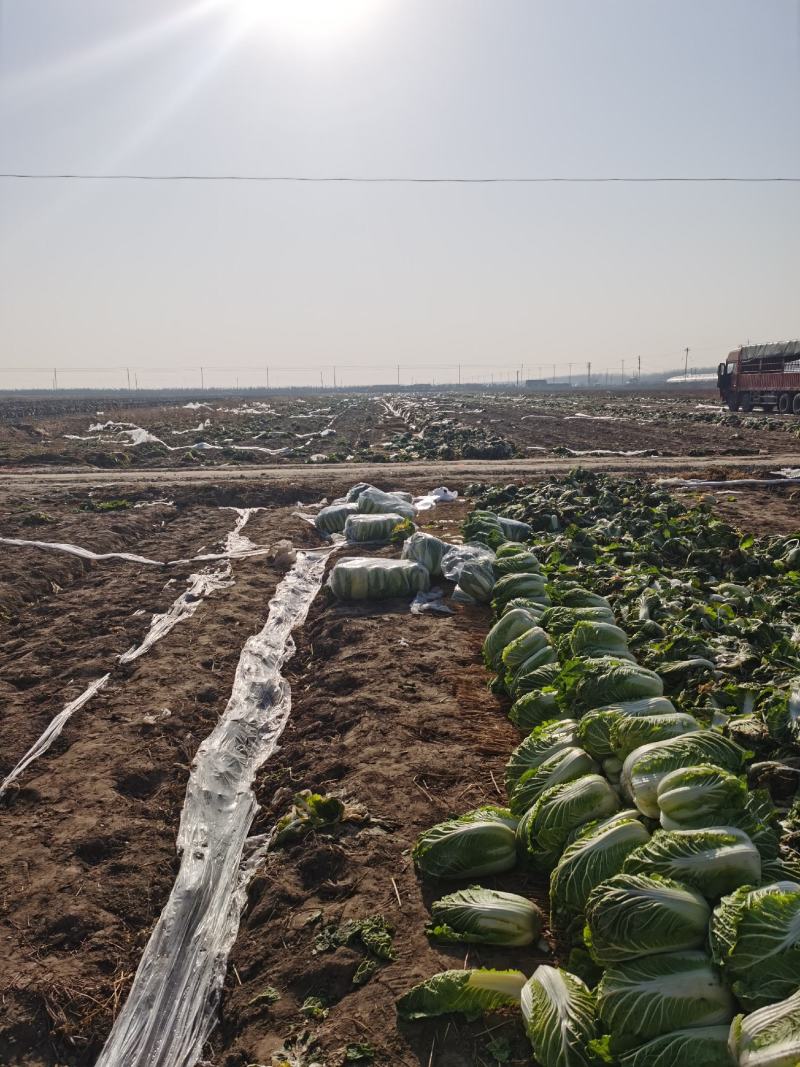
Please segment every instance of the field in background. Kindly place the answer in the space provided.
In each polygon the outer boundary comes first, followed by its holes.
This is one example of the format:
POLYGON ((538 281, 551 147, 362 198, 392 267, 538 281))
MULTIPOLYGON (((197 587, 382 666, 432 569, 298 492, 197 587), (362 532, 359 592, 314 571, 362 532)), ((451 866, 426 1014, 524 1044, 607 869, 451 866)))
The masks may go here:
POLYGON ((86 469, 132 469, 230 467, 344 462, 371 463, 471 459, 492 460, 591 455, 670 456, 760 456, 791 451, 797 443, 800 419, 755 413, 748 415, 729 413, 713 392, 691 395, 675 392, 590 392, 432 393, 414 394, 319 393, 250 399, 239 396, 159 403, 114 398, 7 397, 0 399, 0 468, 40 465, 86 469))

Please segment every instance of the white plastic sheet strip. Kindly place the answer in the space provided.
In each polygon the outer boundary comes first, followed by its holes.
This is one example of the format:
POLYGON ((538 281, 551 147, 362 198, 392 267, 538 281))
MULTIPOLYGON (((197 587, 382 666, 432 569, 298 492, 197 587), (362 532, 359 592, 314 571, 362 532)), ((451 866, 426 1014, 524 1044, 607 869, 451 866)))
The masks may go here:
POLYGON ((141 643, 120 656, 119 661, 123 665, 135 661, 175 627, 179 623, 192 617, 204 599, 212 592, 233 585, 230 561, 216 570, 207 569, 199 573, 191 575, 189 579, 189 587, 177 598, 166 612, 153 615, 148 632, 141 643))
POLYGON ((236 936, 244 897, 243 878, 240 868, 249 830, 258 806, 251 786, 257 771, 273 751, 290 713, 291 691, 280 670, 295 648, 290 632, 302 623, 322 583, 328 550, 300 553, 292 569, 280 583, 270 604, 268 619, 262 631, 248 639, 242 651, 228 705, 217 726, 199 748, 191 772, 177 840, 181 863, 173 889, 144 951, 131 991, 98 1061, 97 1067, 192 1067, 200 1057, 204 1043, 214 1023, 230 950, 236 936))
POLYGON ((105 686, 111 676, 107 673, 93 682, 73 701, 64 707, 62 711, 55 716, 45 730, 0 784, 0 797, 8 788, 26 769, 30 765, 49 749, 62 731, 65 725, 72 715, 87 703, 97 692, 105 686))
POLYGON ((131 553, 96 553, 91 550, 78 546, 66 543, 59 543, 3 537, 0 537, 0 543, 23 547, 33 547, 46 550, 53 550, 75 555, 84 558, 94 560, 122 559, 127 561, 157 566, 164 566, 162 562, 154 560, 131 553))
POLYGON ((775 486, 800 484, 800 478, 787 477, 776 479, 756 479, 704 480, 669 478, 658 479, 655 484, 659 486, 667 486, 677 488, 712 488, 741 487, 756 488, 775 486))

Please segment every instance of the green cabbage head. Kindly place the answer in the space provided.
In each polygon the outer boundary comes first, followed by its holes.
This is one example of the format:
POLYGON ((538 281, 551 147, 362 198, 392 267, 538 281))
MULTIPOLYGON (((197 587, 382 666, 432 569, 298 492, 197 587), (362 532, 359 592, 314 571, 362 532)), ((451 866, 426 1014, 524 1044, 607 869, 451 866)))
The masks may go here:
POLYGON ((515 839, 516 821, 508 810, 491 807, 484 807, 431 827, 419 836, 412 852, 412 856, 417 869, 423 876, 445 879, 471 878, 511 870, 516 864, 515 839))
POLYGON ((473 969, 469 970, 453 970, 442 972, 415 986, 398 1000, 397 1009, 401 1018, 412 1020, 430 1018, 450 1013, 464 1014, 468 1019, 478 1019, 484 1012, 518 1006, 526 978, 520 971, 512 970, 473 969))
POLYGON ((680 951, 642 957, 608 968, 597 987, 597 1001, 599 1013, 611 1036, 613 1043, 623 1044, 629 1040, 642 1041, 688 1027, 703 1027, 727 1023, 733 1018, 734 1000, 708 954, 698 951, 680 951))
POLYGON ((432 920, 425 932, 436 941, 511 946, 527 946, 538 940, 541 934, 543 918, 541 910, 531 901, 517 894, 488 889, 478 886, 472 886, 443 897, 433 903, 431 908, 432 920))
POLYGON ((756 888, 742 887, 723 899, 714 911, 710 931, 710 939, 712 954, 732 983, 733 992, 744 1008, 752 1010, 788 996, 800 987, 800 885, 790 880, 756 888))
POLYGON ((586 903, 586 940, 592 956, 599 964, 608 965, 644 956, 676 950, 700 948, 705 944, 711 912, 708 904, 699 892, 682 883, 654 875, 619 874, 595 886, 586 903))
POLYGON ((729 1046, 735 1063, 741 1067, 796 1067, 800 1060, 800 990, 783 1000, 762 1008, 748 1015, 737 1015, 730 1028, 729 1046))
POLYGON ((542 1067, 590 1067, 597 1062, 589 1047, 598 1036, 594 996, 581 979, 567 971, 542 964, 534 972, 522 991, 521 1006, 526 1033, 531 1043, 536 1061, 542 1067))

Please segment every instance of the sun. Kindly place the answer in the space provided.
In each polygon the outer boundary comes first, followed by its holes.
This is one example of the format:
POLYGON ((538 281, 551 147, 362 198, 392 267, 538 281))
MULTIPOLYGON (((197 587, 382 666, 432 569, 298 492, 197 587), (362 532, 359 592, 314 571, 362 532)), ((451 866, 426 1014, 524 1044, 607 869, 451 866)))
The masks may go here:
POLYGON ((299 42, 316 43, 329 43, 348 36, 365 24, 371 14, 379 8, 386 0, 229 0, 231 14, 242 31, 264 33, 275 38, 292 38, 299 42))

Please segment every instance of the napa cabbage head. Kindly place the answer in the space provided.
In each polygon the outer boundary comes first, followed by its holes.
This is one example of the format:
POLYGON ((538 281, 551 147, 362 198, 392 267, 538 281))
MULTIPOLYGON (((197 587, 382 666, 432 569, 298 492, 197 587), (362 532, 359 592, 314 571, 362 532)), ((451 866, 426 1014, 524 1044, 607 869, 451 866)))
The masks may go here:
POLYGON ((493 606, 496 612, 500 613, 506 602, 517 597, 527 597, 539 600, 544 603, 550 600, 546 590, 546 580, 543 575, 538 573, 514 573, 503 576, 495 582, 493 590, 493 606))
POLYGON ((597 774, 587 774, 574 781, 550 787, 539 798, 531 809, 523 816, 517 828, 517 843, 521 853, 535 869, 550 870, 555 864, 573 832, 582 825, 596 818, 613 814, 620 808, 618 796, 606 779, 597 774))
POLYGON ((513 814, 520 817, 532 806, 543 792, 552 786, 575 780, 588 773, 598 772, 598 766, 584 750, 576 747, 559 749, 549 756, 537 767, 523 772, 510 793, 509 806, 513 814))
POLYGON ((602 657, 594 659, 574 659, 565 664, 559 676, 559 687, 562 700, 567 704, 584 710, 588 710, 617 702, 624 702, 663 695, 663 683, 657 674, 635 663, 616 657, 602 657))
POLYGON ((734 1011, 734 1000, 711 959, 705 952, 689 950, 645 956, 607 968, 597 988, 597 1001, 600 1017, 610 1033, 613 1043, 620 1046, 629 1041, 645 1041, 681 1028, 720 1025, 731 1021, 734 1011))
POLYGON ((629 754, 624 763, 621 778, 622 791, 644 814, 652 818, 659 818, 660 812, 657 796, 658 784, 665 775, 673 770, 701 764, 709 764, 735 773, 743 769, 748 753, 733 741, 714 730, 706 729, 642 746, 629 754))
POLYGON ((511 870, 516 864, 515 837, 516 821, 508 810, 491 807, 484 807, 431 827, 420 835, 412 851, 412 856, 417 870, 424 876, 443 879, 471 878, 511 870))
POLYGON ((631 752, 643 745, 680 736, 701 730, 701 726, 691 714, 675 712, 671 714, 648 715, 636 717, 623 715, 615 718, 610 724, 609 730, 611 744, 615 757, 624 761, 631 752))
POLYGON ((704 1027, 691 1027, 672 1031, 651 1040, 619 1058, 620 1067, 692 1067, 736 1067, 728 1046, 730 1027, 726 1025, 704 1027))
POLYGON ((546 610, 542 618, 542 624, 548 633, 556 636, 570 633, 576 624, 581 621, 614 623, 614 614, 609 607, 575 607, 553 606, 546 610))
POLYGON ((592 621, 579 621, 572 630, 569 641, 573 656, 595 658, 605 656, 618 656, 624 658, 629 658, 627 634, 613 623, 592 621))
POLYGON ((711 912, 709 905, 699 892, 680 882, 654 875, 617 874, 593 888, 586 902, 586 943, 594 960, 605 966, 639 957, 677 950, 700 948, 705 944, 711 912))
POLYGON ((570 719, 548 721, 537 727, 513 750, 505 768, 505 781, 506 789, 510 793, 520 778, 526 771, 537 768, 548 757, 561 749, 575 747, 576 722, 570 719))
POLYGON ((686 884, 696 889, 708 899, 714 899, 731 892, 743 885, 757 885, 761 880, 761 860, 759 852, 746 833, 734 827, 713 827, 711 828, 655 832, 649 842, 629 854, 623 866, 623 873, 664 876, 686 884))
POLYGON ((523 550, 513 554, 501 556, 497 555, 493 565, 495 576, 498 579, 510 574, 519 573, 539 573, 541 569, 539 561, 534 554, 523 550))
POLYGON ((800 986, 800 885, 789 880, 755 888, 744 886, 722 899, 713 914, 710 931, 710 939, 712 954, 730 980, 734 994, 745 1009, 752 1010, 788 996, 800 986))
POLYGON ((579 726, 579 738, 581 743, 594 758, 599 759, 616 758, 611 739, 611 727, 622 718, 641 717, 652 717, 677 713, 670 699, 663 697, 653 697, 607 705, 592 709, 582 716, 579 726))
POLYGON ((464 1014, 468 1019, 476 1019, 486 1012, 519 1005, 522 991, 527 979, 521 971, 481 969, 453 970, 442 972, 415 986, 398 1000, 397 1009, 401 1018, 411 1020, 431 1018, 450 1013, 464 1014))
POLYGON ((484 641, 483 648, 483 656, 486 666, 495 670, 501 666, 503 651, 509 644, 536 625, 536 620, 529 611, 518 608, 508 612, 492 627, 484 641))
POLYGON ((660 810, 661 825, 666 829, 698 828, 716 824, 729 824, 731 813, 744 811, 748 794, 747 785, 743 779, 719 767, 707 765, 679 768, 666 774, 657 784, 657 803, 660 810))
POLYGON ((535 903, 517 894, 472 886, 467 889, 457 891, 434 902, 431 907, 432 920, 425 932, 435 941, 510 946, 527 946, 538 940, 542 932, 543 914, 535 903))
POLYGON ((537 626, 533 626, 507 644, 503 650, 501 658, 505 668, 512 671, 518 668, 530 658, 545 649, 550 649, 550 641, 548 636, 542 628, 537 626))
POLYGON ((785 999, 757 1010, 747 1015, 737 1015, 730 1028, 729 1047, 735 1063, 740 1067, 796 1067, 800 1061, 800 989, 785 999))
POLYGON ((564 719, 566 715, 558 704, 555 689, 539 689, 525 693, 515 700, 509 712, 509 720, 526 735, 536 728, 553 719, 564 719))
POLYGON ((608 819, 592 824, 591 828, 582 832, 566 847, 551 874, 550 889, 552 920, 554 926, 582 913, 593 890, 621 870, 626 856, 635 849, 649 840, 650 835, 640 820, 639 812, 630 811, 617 813, 608 819))
POLYGON ((592 1067, 597 1061, 591 1050, 591 1044, 597 1037, 597 1025, 594 995, 580 978, 564 970, 542 964, 534 972, 522 991, 521 1006, 524 1025, 537 1063, 544 1067, 592 1067))

